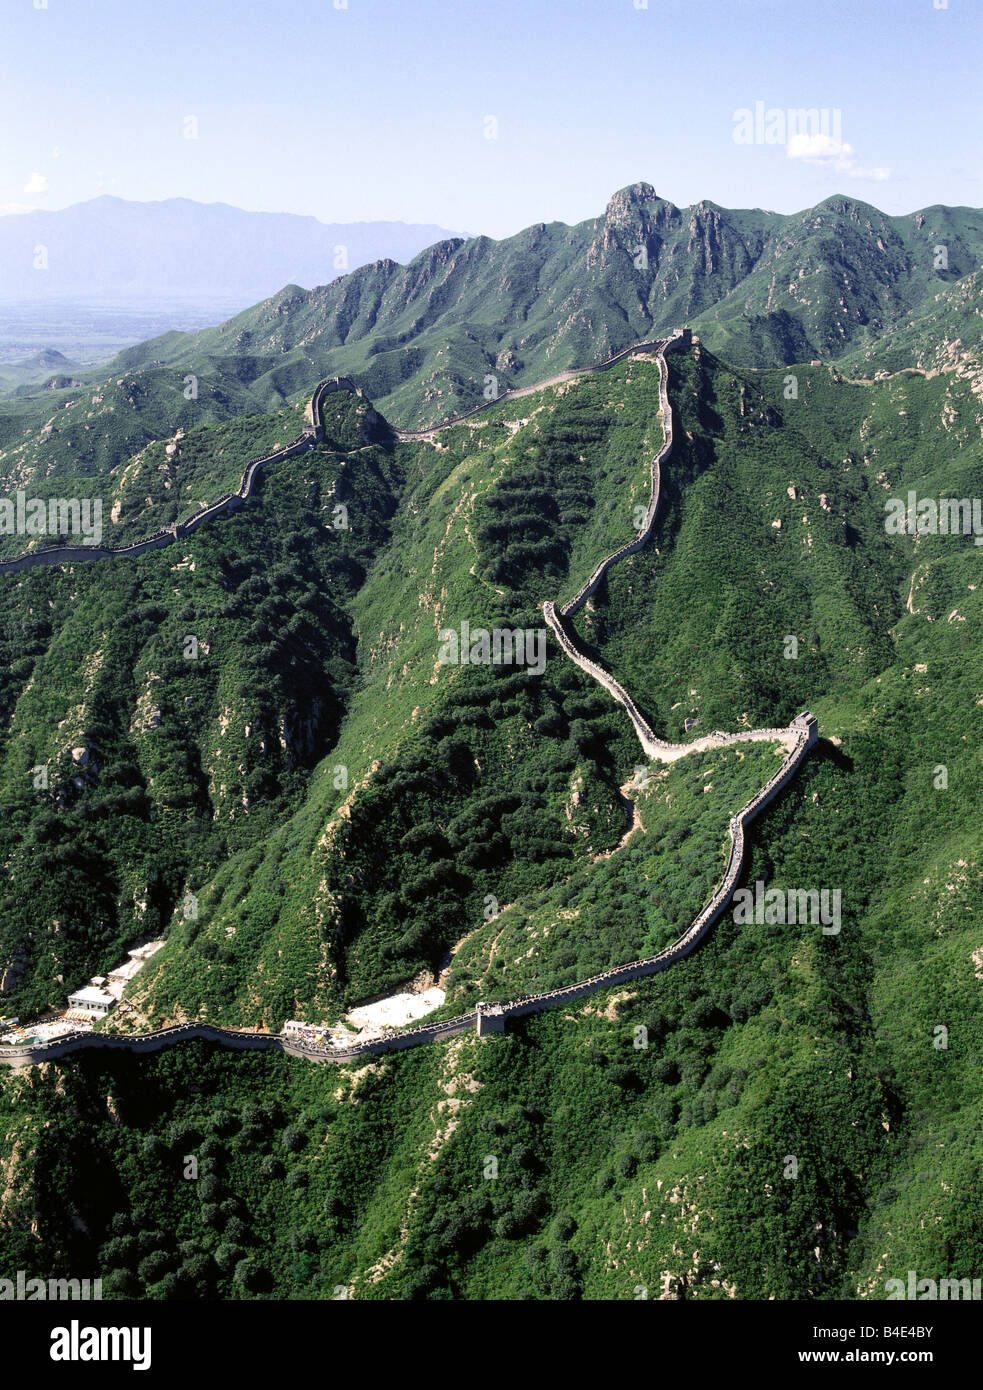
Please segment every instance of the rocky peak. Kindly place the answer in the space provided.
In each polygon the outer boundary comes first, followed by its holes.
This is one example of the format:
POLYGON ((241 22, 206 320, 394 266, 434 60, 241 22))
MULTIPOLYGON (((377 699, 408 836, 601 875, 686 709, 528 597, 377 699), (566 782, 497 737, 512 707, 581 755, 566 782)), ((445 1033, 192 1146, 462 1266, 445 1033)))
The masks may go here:
POLYGON ((679 210, 671 203, 659 197, 650 183, 640 182, 620 190, 612 197, 607 206, 603 221, 605 244, 609 241, 612 235, 627 234, 634 236, 640 233, 645 234, 652 230, 660 232, 679 217, 679 210))
POLYGON ((658 196, 653 186, 647 182, 641 181, 618 190, 611 198, 606 209, 606 216, 618 215, 628 209, 647 203, 658 201, 658 196))

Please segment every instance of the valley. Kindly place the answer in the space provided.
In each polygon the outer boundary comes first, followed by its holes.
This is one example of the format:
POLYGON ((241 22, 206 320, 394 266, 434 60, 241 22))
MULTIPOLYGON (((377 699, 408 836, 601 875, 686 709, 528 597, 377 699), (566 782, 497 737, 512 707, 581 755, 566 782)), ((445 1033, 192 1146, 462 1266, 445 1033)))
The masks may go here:
POLYGON ((106 555, 19 563, 23 538, 5 536, 0 676, 5 1012, 41 1013, 145 937, 166 941, 127 989, 128 1011, 100 1026, 74 1054, 21 1056, 2 1075, 3 1250, 11 1268, 104 1269, 110 1297, 592 1298, 805 1299, 883 1297, 884 1271, 970 1267, 976 1241, 978 962, 979 553, 968 536, 887 534, 891 497, 979 495, 982 434, 970 336, 943 369, 870 378, 830 363, 739 366, 700 341, 667 353, 646 333, 597 372, 553 371, 473 410, 476 376, 440 409, 388 419, 370 390, 326 390, 305 422, 310 389, 292 377, 258 414, 253 381, 219 399, 228 364, 203 374, 198 402, 183 397, 184 371, 146 366, 67 394, 64 432, 23 399, 0 416, 2 460, 10 486, 107 497, 106 555), (286 1020, 319 1022, 438 974, 449 954, 444 1001, 422 1025, 332 1058, 280 1035, 286 1020), (545 665, 439 663, 440 632, 542 632, 545 665), (789 894, 840 893, 842 929, 787 915, 737 921, 725 901, 737 881, 789 894), (199 1156, 197 1181, 181 1176, 186 1153, 199 1156))
MULTIPOLYGON (((488 1006, 478 1003, 475 1012, 392 1033, 388 1039, 337 1047, 300 1033, 275 1038, 190 1023, 123 1039, 87 1030, 44 1042, 0 1047, 0 1061, 16 1066, 51 1060, 82 1049, 118 1046, 142 1052, 199 1036, 237 1048, 278 1046, 290 1054, 320 1060, 350 1060, 360 1055, 433 1041, 476 1024, 479 1035, 487 1028, 503 1032, 507 1017, 524 1015, 578 998, 588 993, 661 971, 693 950, 726 907, 743 870, 745 827, 792 775, 817 736, 814 717, 801 715, 787 730, 767 729, 729 735, 718 732, 684 745, 657 740, 632 701, 612 678, 580 651, 561 623, 589 600, 610 567, 648 542, 658 511, 661 468, 673 449, 672 412, 668 397, 665 353, 670 347, 689 346, 688 329, 667 340, 636 345, 588 372, 606 370, 629 357, 647 353, 658 363, 660 411, 664 440, 651 465, 651 495, 638 537, 607 556, 558 615, 553 600, 544 601, 543 615, 566 654, 604 686, 631 718, 647 758, 673 762, 688 754, 748 741, 784 742, 787 754, 781 768, 729 821, 731 848, 724 877, 713 897, 678 940, 651 958, 615 968, 557 990, 488 1006)), ((261 469, 311 449, 324 439, 323 400, 337 390, 359 395, 350 379, 336 379, 317 384, 306 413, 311 422, 302 436, 280 450, 250 462, 237 493, 218 500, 172 531, 121 549, 105 550, 64 547, 30 553, 0 565, 0 572, 15 572, 38 562, 64 564, 83 558, 132 558, 189 534, 200 524, 211 521, 248 498, 261 469)), ((578 373, 567 373, 524 395, 573 379, 578 373)), ((460 424, 461 416, 443 428, 460 424)))

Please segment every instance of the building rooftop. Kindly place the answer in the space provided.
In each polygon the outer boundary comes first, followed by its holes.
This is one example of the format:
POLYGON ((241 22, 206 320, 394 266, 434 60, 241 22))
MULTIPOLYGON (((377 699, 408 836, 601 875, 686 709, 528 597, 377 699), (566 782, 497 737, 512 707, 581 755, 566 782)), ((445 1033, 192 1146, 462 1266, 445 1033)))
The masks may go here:
POLYGON ((143 960, 147 959, 164 946, 165 942, 161 939, 146 944, 130 951, 129 954, 132 958, 143 960))
POLYGON ((114 996, 102 989, 91 985, 75 991, 69 997, 70 1002, 74 1004, 84 1004, 89 1003, 96 1005, 107 1007, 115 1003, 114 996))
POLYGON ((134 977, 144 965, 144 960, 135 958, 132 958, 112 970, 109 977, 112 980, 117 979, 128 980, 134 977))

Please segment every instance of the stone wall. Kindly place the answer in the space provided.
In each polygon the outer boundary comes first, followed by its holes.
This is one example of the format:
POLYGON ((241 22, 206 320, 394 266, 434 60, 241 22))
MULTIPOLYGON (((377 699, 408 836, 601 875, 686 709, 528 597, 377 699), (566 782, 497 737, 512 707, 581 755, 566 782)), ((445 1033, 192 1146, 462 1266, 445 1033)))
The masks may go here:
POLYGON ((312 428, 282 448, 252 460, 246 465, 238 492, 224 496, 199 511, 185 521, 164 529, 147 539, 121 546, 60 546, 28 552, 12 559, 0 562, 0 574, 17 572, 33 567, 116 558, 135 558, 149 551, 159 549, 195 531, 199 526, 221 514, 236 510, 252 494, 258 473, 272 463, 286 459, 307 451, 323 438, 324 433, 322 409, 324 397, 329 393, 341 390, 361 395, 360 391, 348 377, 330 379, 318 383, 305 411, 305 418, 312 422, 312 428))
MULTIPOLYGON (((654 956, 608 970, 566 987, 492 1006, 482 1006, 457 1017, 395 1032, 375 1040, 341 1048, 304 1044, 298 1040, 199 1023, 182 1024, 144 1035, 73 1034, 36 1047, 0 1047, 0 1062, 16 1068, 54 1059, 79 1050, 106 1048, 148 1053, 196 1037, 238 1049, 278 1050, 317 1063, 337 1063, 420 1045, 476 1027, 479 1033, 503 1031, 507 1018, 524 1016, 584 997, 593 992, 658 973, 692 952, 729 904, 743 868, 746 827, 795 775, 809 748, 818 741, 816 718, 803 712, 786 728, 771 728, 728 734, 717 731, 690 744, 674 745, 657 738, 623 688, 578 648, 562 622, 582 605, 611 565, 642 547, 651 535, 658 505, 662 465, 672 449, 673 433, 664 351, 689 345, 689 330, 681 330, 666 340, 633 345, 596 367, 561 374, 549 382, 509 394, 520 395, 590 372, 605 370, 634 353, 649 351, 657 353, 660 370, 660 401, 665 439, 651 463, 652 493, 644 525, 638 536, 604 559, 579 592, 559 612, 554 601, 544 602, 544 617, 567 656, 604 686, 628 714, 648 757, 671 759, 699 750, 744 741, 774 739, 785 743, 789 751, 779 770, 729 822, 731 845, 721 884, 684 934, 654 956)), ((323 438, 323 398, 333 390, 358 391, 349 378, 335 378, 317 385, 309 407, 314 439, 307 433, 291 444, 248 465, 239 494, 218 501, 185 524, 185 531, 248 497, 259 467, 312 447, 315 439, 323 438)), ((108 554, 132 553, 170 542, 174 535, 168 534, 108 554)), ((51 551, 9 562, 4 568, 59 561, 41 558, 51 551)), ((399 438, 424 438, 435 431, 406 431, 399 438)), ((498 402, 490 402, 447 423, 453 424, 498 402)), ((79 558, 102 558, 90 552, 79 558)))

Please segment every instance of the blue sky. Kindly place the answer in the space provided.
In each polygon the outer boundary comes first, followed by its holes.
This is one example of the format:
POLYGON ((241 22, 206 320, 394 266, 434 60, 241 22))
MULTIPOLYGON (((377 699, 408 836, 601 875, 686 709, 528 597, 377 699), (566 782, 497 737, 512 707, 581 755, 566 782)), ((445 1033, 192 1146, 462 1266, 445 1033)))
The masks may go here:
POLYGON ((537 220, 577 221, 599 213, 615 189, 642 179, 679 206, 707 198, 724 205, 792 212, 841 191, 897 214, 936 202, 983 205, 979 71, 983 47, 983 3, 973 0, 858 0, 634 0, 346 0, 192 0, 46 0, 0 0, 0 208, 60 208, 105 193, 142 200, 180 196, 261 210, 307 213, 328 221, 401 219, 503 237, 537 220), (837 136, 780 144, 736 144, 734 112, 758 102, 768 111, 812 107, 838 117, 837 136), (184 138, 186 117, 197 119, 197 139, 184 138))

